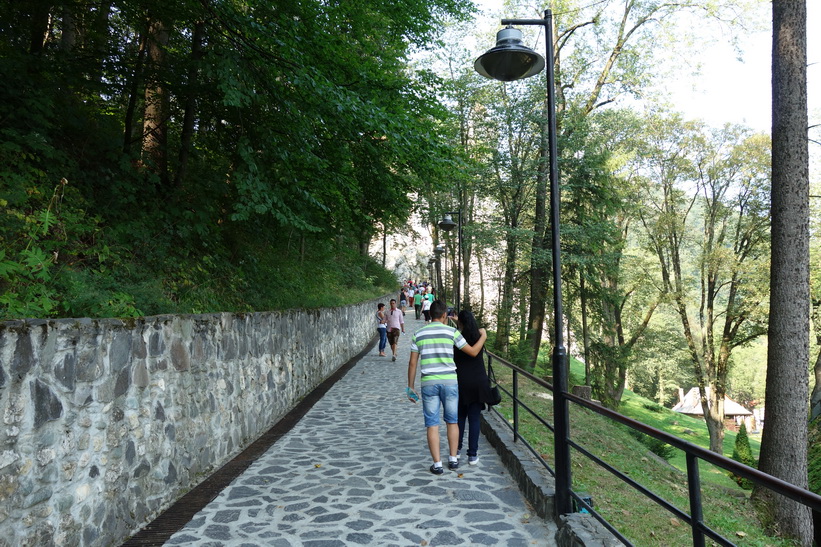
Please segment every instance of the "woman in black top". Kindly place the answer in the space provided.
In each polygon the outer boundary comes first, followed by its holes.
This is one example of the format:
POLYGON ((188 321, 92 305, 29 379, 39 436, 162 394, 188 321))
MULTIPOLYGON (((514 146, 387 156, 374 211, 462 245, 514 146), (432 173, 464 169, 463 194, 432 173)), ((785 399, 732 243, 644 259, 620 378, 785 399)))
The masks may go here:
MULTIPOLYGON (((480 414, 487 402, 491 401, 489 383, 484 363, 485 357, 484 347, 476 357, 472 357, 461 351, 454 351, 454 358, 457 368, 459 395, 458 420, 459 432, 459 451, 462 449, 465 426, 467 420, 469 433, 467 454, 469 465, 476 465, 478 461, 478 441, 480 429, 480 414)), ((470 311, 463 310, 458 313, 457 326, 468 343, 472 345, 476 343, 480 336, 479 329, 474 316, 470 311)))

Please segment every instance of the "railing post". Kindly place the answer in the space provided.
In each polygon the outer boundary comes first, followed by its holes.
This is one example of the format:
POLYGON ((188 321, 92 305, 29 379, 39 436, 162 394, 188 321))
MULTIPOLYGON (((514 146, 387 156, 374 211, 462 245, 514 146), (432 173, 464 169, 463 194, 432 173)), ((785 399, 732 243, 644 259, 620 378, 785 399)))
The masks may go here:
POLYGON ((700 479, 698 463, 698 458, 689 452, 686 455, 690 509, 693 543, 693 547, 704 547, 705 543, 704 534, 700 527, 703 523, 703 519, 700 486, 700 479))
POLYGON ((519 438, 519 407, 518 403, 519 399, 518 392, 518 372, 515 370, 513 370, 513 419, 514 423, 513 424, 514 442, 517 442, 519 438))

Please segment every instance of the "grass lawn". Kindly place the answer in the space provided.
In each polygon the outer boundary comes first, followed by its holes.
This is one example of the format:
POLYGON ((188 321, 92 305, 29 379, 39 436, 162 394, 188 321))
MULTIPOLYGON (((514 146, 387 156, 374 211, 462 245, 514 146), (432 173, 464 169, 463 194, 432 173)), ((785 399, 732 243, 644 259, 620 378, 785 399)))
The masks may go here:
MULTIPOLYGON (((586 449, 688 514, 689 504, 684 454, 677 450, 670 460, 666 461, 651 452, 622 426, 583 408, 571 404, 571 438, 586 449)), ((595 509, 636 545, 678 546, 693 544, 690 526, 575 450, 571 450, 573 489, 591 495, 595 509)), ((737 545, 773 546, 790 545, 794 543, 764 535, 748 499, 749 492, 743 490, 721 470, 703 462, 700 466, 704 517, 706 524, 737 545)), ((626 391, 621 410, 623 414, 702 446, 709 447, 706 427, 703 422, 665 409, 654 411, 654 402, 626 391)), ((520 433, 553 466, 553 434, 525 411, 520 409, 520 433)), ((526 380, 520 379, 519 396, 530 408, 552 423, 552 399, 550 393, 526 380)), ((498 364, 494 369, 501 385, 512 392, 512 373, 498 364)), ((512 417, 512 402, 506 397, 497 408, 510 421, 512 417)), ((725 455, 731 456, 736 435, 726 431, 725 442, 725 455)), ((571 376, 583 377, 583 367, 577 361, 571 365, 571 376)), ((751 435, 750 442, 754 455, 758 456, 759 440, 751 435)))

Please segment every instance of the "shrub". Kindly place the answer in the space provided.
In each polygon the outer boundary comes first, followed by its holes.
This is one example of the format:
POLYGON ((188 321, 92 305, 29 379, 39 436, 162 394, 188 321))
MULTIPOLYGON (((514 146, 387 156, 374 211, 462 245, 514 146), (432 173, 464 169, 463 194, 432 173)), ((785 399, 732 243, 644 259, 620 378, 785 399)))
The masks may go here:
MULTIPOLYGON (((735 440, 735 444, 732 456, 732 459, 746 465, 753 467, 758 467, 752 453, 745 425, 743 421, 735 440)), ((752 489, 753 483, 749 480, 731 473, 730 476, 743 488, 747 490, 752 489)))
POLYGON ((648 410, 656 413, 660 412, 665 408, 660 405, 656 403, 643 403, 643 407, 648 410))
POLYGON ((627 428, 629 434, 635 438, 648 448, 653 453, 666 460, 670 460, 676 453, 676 449, 672 446, 658 439, 651 437, 631 428, 627 428))

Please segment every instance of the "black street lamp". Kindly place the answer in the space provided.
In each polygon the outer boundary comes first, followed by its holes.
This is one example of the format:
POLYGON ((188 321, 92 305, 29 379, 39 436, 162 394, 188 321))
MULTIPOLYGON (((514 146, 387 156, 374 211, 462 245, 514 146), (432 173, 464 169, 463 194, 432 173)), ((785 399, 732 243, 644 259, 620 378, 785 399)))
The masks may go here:
POLYGON ((533 76, 546 67, 550 202, 550 215, 552 246, 553 288, 555 331, 552 358, 554 386, 556 510, 558 514, 572 513, 571 496, 571 477, 569 435, 569 414, 566 396, 568 385, 567 355, 563 340, 559 214, 560 207, 558 178, 554 65, 552 10, 546 10, 543 19, 502 19, 500 24, 508 26, 497 33, 497 45, 475 60, 474 69, 485 77, 505 81, 512 81, 533 76), (510 25, 538 25, 545 29, 546 58, 522 44, 522 33, 510 25))
POLYGON ((457 275, 455 289, 456 310, 461 310, 461 296, 462 292, 461 287, 462 283, 461 276, 462 248, 462 227, 461 210, 446 212, 442 221, 437 224, 444 232, 451 232, 454 228, 458 228, 457 269, 457 275), (457 215, 458 223, 452 220, 453 215, 457 215))
POLYGON ((436 283, 437 287, 437 298, 441 298, 446 303, 444 285, 442 280, 441 263, 441 255, 445 254, 445 249, 443 245, 439 243, 434 249, 434 254, 436 255, 436 259, 437 279, 436 283))

